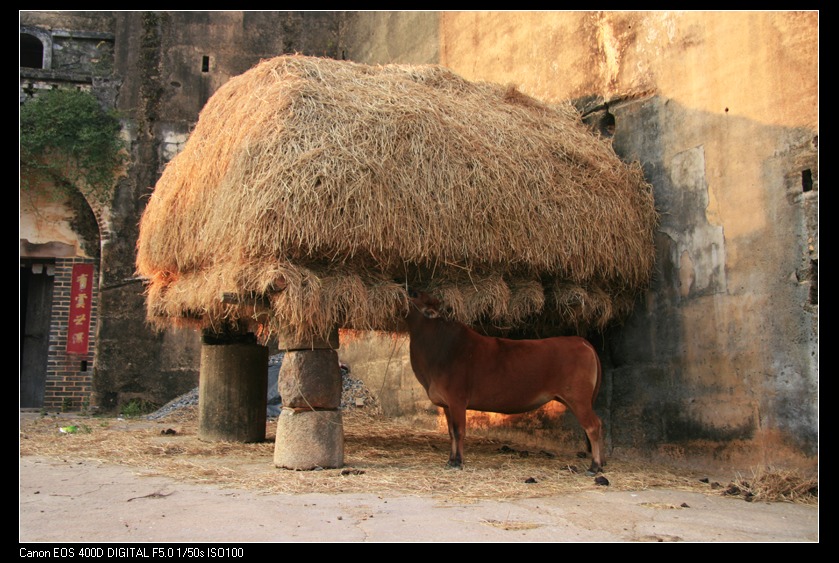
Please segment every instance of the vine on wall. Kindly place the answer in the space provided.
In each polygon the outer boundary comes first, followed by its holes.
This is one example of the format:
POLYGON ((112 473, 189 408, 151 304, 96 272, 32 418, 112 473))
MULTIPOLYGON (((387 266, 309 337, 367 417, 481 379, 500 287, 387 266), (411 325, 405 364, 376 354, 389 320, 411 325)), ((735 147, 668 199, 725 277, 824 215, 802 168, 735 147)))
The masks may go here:
POLYGON ((123 173, 128 160, 125 144, 120 135, 121 127, 115 111, 105 111, 91 93, 78 90, 56 89, 39 95, 20 108, 20 146, 21 190, 48 189, 59 195, 69 190, 77 189, 87 197, 101 204, 107 204, 113 193, 117 180, 123 173))

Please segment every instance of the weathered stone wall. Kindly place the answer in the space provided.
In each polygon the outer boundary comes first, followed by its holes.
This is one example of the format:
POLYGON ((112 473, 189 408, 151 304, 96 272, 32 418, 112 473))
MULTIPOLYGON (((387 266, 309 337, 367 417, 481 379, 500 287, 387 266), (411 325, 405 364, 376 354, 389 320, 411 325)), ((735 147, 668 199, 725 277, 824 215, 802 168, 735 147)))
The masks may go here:
POLYGON ((341 50, 342 58, 366 64, 386 64, 390 63, 413 64, 433 64, 439 62, 439 24, 440 12, 347 12, 342 24, 341 41, 341 50))
POLYGON ((721 448, 716 455, 723 460, 784 461, 787 454, 816 454, 818 365, 817 304, 810 273, 818 260, 817 200, 818 72, 818 13, 608 13, 550 14, 444 14, 441 25, 441 63, 473 79, 516 82, 525 92, 547 100, 604 101, 615 119, 614 145, 621 156, 640 160, 653 184, 662 219, 658 240, 658 267, 653 286, 627 325, 609 334, 611 391, 609 399, 613 444, 617 447, 637 446, 680 457, 707 443, 746 446, 721 448), (801 178, 813 177, 814 187, 805 193, 801 178))
POLYGON ((115 74, 122 79, 117 108, 126 116, 131 138, 133 163, 114 200, 111 219, 114 235, 103 247, 103 284, 95 384, 99 406, 114 407, 137 395, 160 404, 197 385, 200 348, 198 333, 175 329, 156 334, 146 326, 142 284, 125 282, 133 277, 138 222, 146 202, 162 170, 184 142, 206 100, 231 77, 240 74, 264 58, 292 52, 333 57, 337 54, 338 31, 337 14, 324 12, 118 12, 113 15, 116 39, 115 74))
MULTIPOLYGON (((469 79, 516 84, 523 92, 548 101, 573 100, 613 137, 616 151, 626 159, 639 159, 653 185, 662 223, 657 238, 658 264, 653 284, 628 322, 594 339, 605 341, 606 384, 597 408, 606 416, 613 448, 635 448, 677 459, 695 454, 719 462, 808 464, 817 460, 818 394, 818 14, 789 12, 729 13, 679 12, 446 12, 439 14, 439 62, 469 79)), ((351 51, 367 58, 361 62, 402 62, 399 38, 374 28, 367 45, 354 44, 351 51)), ((382 380, 384 351, 352 366, 357 376, 382 380)), ((374 22, 400 27, 406 21, 392 15, 374 22)), ((391 356, 389 366, 405 360, 391 356)))
POLYGON ((409 342, 407 334, 394 334, 378 332, 348 331, 341 334, 340 360, 350 368, 353 377, 361 379, 380 401, 383 414, 390 417, 408 416, 420 412, 431 412, 436 409, 430 402, 425 391, 417 380, 411 368, 409 354, 409 342))
POLYGON ((95 11, 43 11, 29 10, 20 12, 20 24, 25 25, 31 25, 51 30, 73 30, 83 32, 103 32, 108 33, 113 32, 113 12, 95 11))

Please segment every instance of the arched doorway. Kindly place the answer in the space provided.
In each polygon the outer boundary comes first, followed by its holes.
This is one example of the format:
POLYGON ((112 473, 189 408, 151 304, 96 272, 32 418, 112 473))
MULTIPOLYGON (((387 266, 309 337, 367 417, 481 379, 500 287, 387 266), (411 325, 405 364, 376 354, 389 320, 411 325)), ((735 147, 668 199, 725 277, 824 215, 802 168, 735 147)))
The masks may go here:
POLYGON ((90 402, 98 298, 95 290, 99 256, 99 228, 93 210, 78 191, 65 193, 63 198, 37 197, 33 193, 22 199, 20 223, 20 408, 76 409, 90 402), (76 285, 82 280, 86 293, 81 296, 76 285))

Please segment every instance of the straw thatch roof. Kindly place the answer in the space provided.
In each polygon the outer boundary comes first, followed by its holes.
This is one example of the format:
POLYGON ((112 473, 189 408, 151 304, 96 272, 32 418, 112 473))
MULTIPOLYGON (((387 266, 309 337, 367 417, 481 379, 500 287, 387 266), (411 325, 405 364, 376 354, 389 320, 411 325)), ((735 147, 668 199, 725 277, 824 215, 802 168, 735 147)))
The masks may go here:
POLYGON ((499 326, 533 323, 563 327, 600 327, 629 310, 638 291, 648 284, 653 264, 653 235, 656 219, 651 190, 637 164, 622 163, 608 141, 591 134, 570 104, 548 106, 509 87, 469 82, 440 66, 375 66, 299 56, 282 56, 263 62, 220 88, 207 104, 183 152, 169 162, 150 199, 140 225, 137 272, 149 278, 147 301, 149 319, 158 325, 181 324, 213 329, 226 323, 324 334, 333 326, 392 330, 405 310, 407 285, 435 292, 450 308, 453 316, 465 322, 499 326))

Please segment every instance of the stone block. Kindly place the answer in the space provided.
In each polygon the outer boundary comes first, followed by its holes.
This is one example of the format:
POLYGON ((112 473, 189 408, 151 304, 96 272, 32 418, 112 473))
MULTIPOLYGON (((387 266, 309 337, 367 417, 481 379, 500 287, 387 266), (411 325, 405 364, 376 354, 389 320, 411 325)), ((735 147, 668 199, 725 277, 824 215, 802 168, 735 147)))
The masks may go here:
POLYGON ((274 465, 279 468, 298 470, 311 470, 317 468, 338 468, 344 465, 344 437, 341 410, 317 411, 297 411, 284 407, 277 421, 277 427, 274 457, 274 465))
POLYGON ((278 386, 283 406, 298 409, 336 409, 340 407, 342 388, 342 381, 337 352, 330 349, 319 349, 317 350, 303 350, 286 352, 280 369, 278 386))

